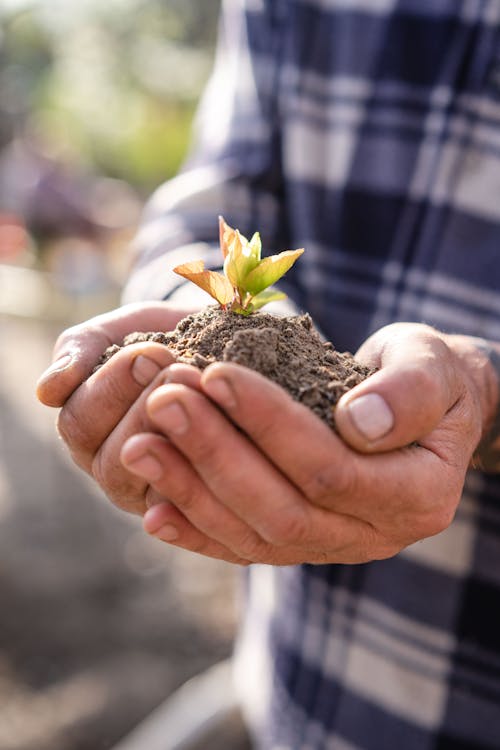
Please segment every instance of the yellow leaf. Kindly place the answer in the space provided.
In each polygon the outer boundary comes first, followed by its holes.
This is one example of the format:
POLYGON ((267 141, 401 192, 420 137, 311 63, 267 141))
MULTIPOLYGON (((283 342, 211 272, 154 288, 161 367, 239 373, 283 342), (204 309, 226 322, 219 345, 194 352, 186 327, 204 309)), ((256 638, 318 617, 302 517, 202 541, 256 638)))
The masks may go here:
POLYGON ((236 234, 236 230, 227 224, 222 216, 219 216, 219 230, 220 246, 224 260, 228 256, 236 234))
POLYGON ((204 261, 200 260, 192 261, 176 266, 173 270, 176 273, 186 278, 190 278, 189 275, 195 274, 205 271, 205 266, 204 261))
POLYGON ((231 284, 227 278, 220 273, 209 270, 205 270, 204 262, 200 260, 182 264, 173 269, 175 273, 185 278, 194 283, 215 299, 220 305, 225 306, 233 300, 234 296, 234 291, 231 284))

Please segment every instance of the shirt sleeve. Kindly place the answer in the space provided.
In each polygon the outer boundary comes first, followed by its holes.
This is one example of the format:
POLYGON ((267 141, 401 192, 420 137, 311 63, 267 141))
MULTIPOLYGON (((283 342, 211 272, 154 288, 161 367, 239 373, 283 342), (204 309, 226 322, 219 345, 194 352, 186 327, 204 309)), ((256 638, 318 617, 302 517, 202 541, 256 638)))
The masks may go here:
MULTIPOLYGON (((134 265, 123 295, 124 302, 152 299, 172 299, 188 293, 186 289, 195 286, 182 280, 171 271, 179 263, 202 259, 208 268, 218 268, 221 260, 218 245, 218 215, 223 215, 227 222, 248 236, 259 230, 267 252, 286 245, 281 214, 282 181, 276 88, 279 65, 280 34, 273 4, 248 0, 224 0, 219 31, 219 40, 213 73, 202 98, 195 123, 195 135, 193 151, 181 173, 158 189, 147 204, 141 226, 133 244, 134 265)), ((202 292, 202 304, 206 304, 208 297, 202 292)))

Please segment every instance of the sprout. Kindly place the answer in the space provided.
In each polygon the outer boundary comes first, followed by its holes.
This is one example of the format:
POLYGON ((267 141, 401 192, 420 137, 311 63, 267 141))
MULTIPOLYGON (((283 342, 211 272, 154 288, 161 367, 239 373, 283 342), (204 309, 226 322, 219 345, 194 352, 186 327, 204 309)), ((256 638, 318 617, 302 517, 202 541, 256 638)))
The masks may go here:
POLYGON ((304 250, 286 251, 261 259, 261 240, 258 232, 254 234, 250 241, 226 223, 223 218, 219 216, 220 245, 224 260, 223 274, 205 269, 203 261, 194 261, 177 266, 174 271, 197 285, 214 298, 224 308, 243 315, 249 315, 270 302, 283 299, 287 296, 271 287, 289 270, 304 250))

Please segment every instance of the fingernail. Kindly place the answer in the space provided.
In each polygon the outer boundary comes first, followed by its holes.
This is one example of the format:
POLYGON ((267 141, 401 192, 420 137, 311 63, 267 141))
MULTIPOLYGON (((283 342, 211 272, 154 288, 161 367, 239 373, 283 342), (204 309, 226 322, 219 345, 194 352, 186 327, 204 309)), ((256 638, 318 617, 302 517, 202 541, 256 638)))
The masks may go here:
POLYGON ((364 438, 370 441, 375 441, 385 436, 394 427, 394 415, 384 399, 379 395, 375 393, 372 393, 360 396, 352 401, 348 405, 348 410, 354 425, 364 438))
POLYGON ((145 454, 129 463, 127 467, 134 473, 149 481, 158 481, 163 475, 163 468, 160 462, 151 454, 145 454))
POLYGON ((173 402, 152 413, 155 422, 163 429, 170 434, 181 435, 187 432, 189 428, 189 420, 186 410, 177 402, 173 402))
POLYGON ((160 503, 145 513, 143 521, 146 532, 168 542, 173 541, 179 537, 179 530, 170 522, 165 522, 163 521, 165 509, 168 509, 168 504, 164 503, 160 503))
POLYGON ((64 355, 51 364, 50 368, 47 368, 40 378, 40 381, 43 381, 49 378, 55 374, 67 368, 73 360, 73 356, 69 354, 64 355))
POLYGON ((170 542, 174 541, 179 538, 179 533, 176 527, 169 524, 166 524, 152 534, 163 541, 170 542))
POLYGON ((236 398, 233 390, 226 379, 218 377, 206 381, 204 385, 204 389, 209 396, 217 403, 224 407, 233 408, 236 406, 236 398))
POLYGON ((142 386, 149 385, 161 369, 157 362, 143 355, 139 355, 135 359, 132 365, 132 374, 137 383, 142 386))

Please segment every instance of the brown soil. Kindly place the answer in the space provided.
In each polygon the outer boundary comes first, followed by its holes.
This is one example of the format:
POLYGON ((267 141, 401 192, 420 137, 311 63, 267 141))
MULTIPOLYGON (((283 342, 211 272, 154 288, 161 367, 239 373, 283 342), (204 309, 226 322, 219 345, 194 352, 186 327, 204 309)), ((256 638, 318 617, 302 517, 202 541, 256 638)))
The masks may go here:
MULTIPOLYGON (((313 326, 310 316, 277 317, 262 311, 247 317, 224 311, 217 307, 208 307, 198 313, 185 317, 172 332, 133 333, 124 338, 123 345, 149 340, 164 344, 175 353, 178 361, 190 364, 202 369, 216 361, 231 361, 255 370, 285 388, 294 399, 306 405, 335 430, 334 407, 342 395, 373 372, 356 361, 349 352, 338 353, 331 343, 323 341, 313 326)), ((113 346, 108 348, 101 358, 98 368, 122 347, 113 346)))

